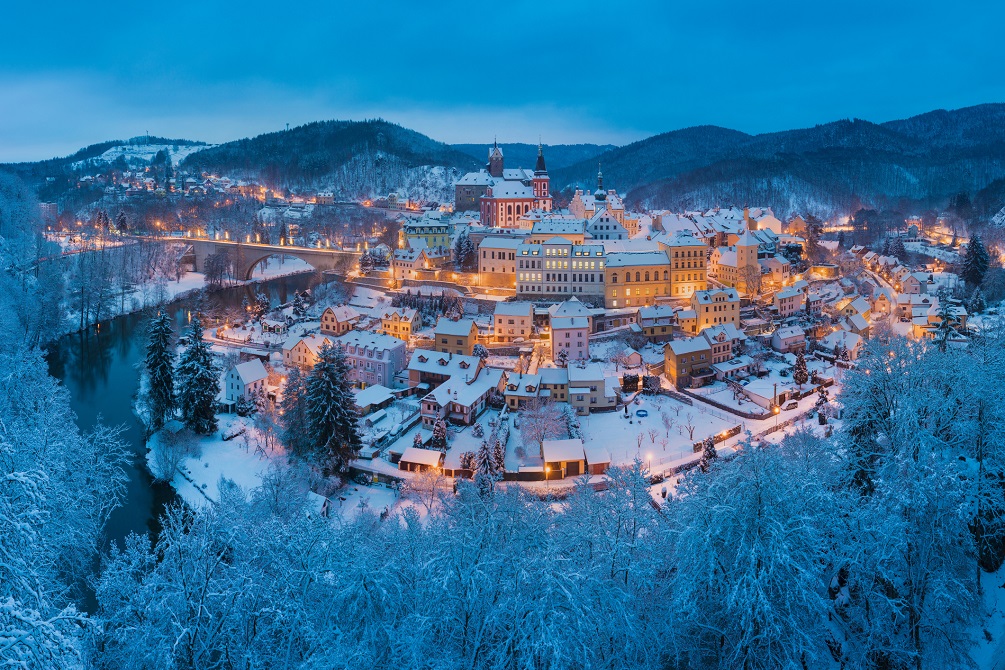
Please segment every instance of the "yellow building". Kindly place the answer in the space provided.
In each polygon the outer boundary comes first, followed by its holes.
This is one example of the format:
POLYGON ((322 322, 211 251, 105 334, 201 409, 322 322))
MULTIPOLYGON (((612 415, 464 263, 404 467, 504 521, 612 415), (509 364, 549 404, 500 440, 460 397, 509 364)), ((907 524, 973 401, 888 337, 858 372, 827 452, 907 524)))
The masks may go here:
POLYGON ((705 328, 729 323, 738 328, 740 324, 740 300, 737 290, 732 288, 725 289, 714 289, 696 292, 691 297, 691 309, 695 312, 696 326, 696 333, 700 333, 705 328))
POLYGON ((475 322, 471 319, 454 320, 440 316, 434 329, 436 350, 440 352, 468 356, 472 356, 474 346, 477 342, 478 331, 475 322))
POLYGON ((384 312, 381 316, 381 333, 392 336, 407 342, 410 338, 413 332, 421 326, 421 317, 416 309, 401 307, 384 312))
POLYGON ((638 307, 654 305, 657 297, 669 299, 671 282, 670 276, 671 264, 666 252, 661 250, 648 252, 619 252, 608 254, 605 272, 605 307, 610 309, 624 307, 638 307))
POLYGON ((671 295, 675 298, 690 298, 694 292, 707 290, 707 278, 708 264, 707 260, 708 248, 705 242, 695 237, 688 231, 683 231, 664 241, 660 241, 660 246, 665 249, 672 264, 671 277, 671 295))

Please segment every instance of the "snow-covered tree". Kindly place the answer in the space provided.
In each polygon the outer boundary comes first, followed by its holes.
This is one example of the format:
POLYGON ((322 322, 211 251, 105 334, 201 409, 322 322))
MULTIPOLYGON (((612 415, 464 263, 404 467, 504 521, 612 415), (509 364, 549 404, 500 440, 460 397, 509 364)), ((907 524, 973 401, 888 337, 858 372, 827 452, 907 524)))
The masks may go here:
POLYGON ((490 446, 487 441, 483 441, 476 453, 474 462, 475 476, 474 480, 479 492, 483 496, 490 495, 494 489, 495 483, 499 478, 499 471, 490 446))
POLYGON ((798 351, 796 357, 796 361, 793 372, 793 381, 800 387, 808 381, 809 377, 805 357, 802 351, 798 351))
POLYGON ((893 256, 902 261, 906 259, 907 253, 902 238, 898 235, 893 238, 892 242, 890 242, 889 255, 893 256))
POLYGON ((702 452, 699 463, 699 466, 702 472, 708 472, 718 457, 714 438, 710 436, 703 443, 702 448, 702 452))
POLYGON ((560 349, 555 358, 555 364, 559 367, 564 368, 568 366, 570 355, 567 349, 564 348, 560 349))
POLYGON ((984 295, 980 287, 976 287, 971 295, 967 304, 967 311, 971 314, 979 314, 983 312, 987 309, 987 303, 984 295))
POLYGON ((216 430, 216 400, 220 392, 219 372, 212 354, 204 339, 200 318, 197 313, 192 319, 191 326, 184 342, 185 346, 181 355, 175 375, 177 381, 178 403, 183 421, 187 427, 197 434, 206 435, 216 430))
POLYGON ((975 234, 971 238, 962 262, 961 276, 969 286, 978 287, 982 284, 990 265, 990 257, 979 235, 975 234))
POLYGON ((174 371, 175 358, 173 338, 173 330, 171 320, 166 311, 162 311, 150 321, 144 366, 147 377, 147 408, 152 428, 159 429, 173 413, 175 406, 174 371))
POLYGON ((485 345, 480 343, 476 343, 473 347, 472 351, 473 355, 483 360, 487 359, 489 356, 489 351, 485 345))
POLYGON ((292 452, 306 458, 310 450, 310 435, 307 414, 307 399, 306 376, 302 373, 299 367, 293 366, 288 372, 282 391, 282 398, 280 404, 280 412, 282 431, 282 441, 292 452))
POLYGON ((349 464, 357 455, 362 443, 358 429, 349 370, 344 350, 340 344, 333 346, 324 343, 319 353, 318 360, 306 380, 306 412, 309 448, 313 456, 327 473, 342 475, 348 471, 349 464))
POLYGON ((434 423, 432 429, 431 448, 439 451, 446 452, 447 448, 447 428, 446 423, 442 418, 438 418, 434 423))
POLYGON ((530 402, 521 412, 520 432, 524 447, 534 447, 539 454, 544 441, 564 437, 567 433, 567 422, 564 412, 559 404, 549 400, 536 399, 530 402))

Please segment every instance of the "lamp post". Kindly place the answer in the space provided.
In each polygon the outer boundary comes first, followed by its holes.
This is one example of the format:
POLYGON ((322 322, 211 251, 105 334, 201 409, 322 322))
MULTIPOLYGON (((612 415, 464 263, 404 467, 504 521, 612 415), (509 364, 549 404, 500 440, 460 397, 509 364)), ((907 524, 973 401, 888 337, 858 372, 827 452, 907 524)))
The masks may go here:
POLYGON ((544 469, 545 471, 546 489, 550 496, 550 467, 546 465, 544 469))
POLYGON ((780 407, 776 404, 775 403, 772 407, 772 411, 775 416, 776 420, 775 425, 776 430, 778 427, 778 416, 780 413, 780 407))

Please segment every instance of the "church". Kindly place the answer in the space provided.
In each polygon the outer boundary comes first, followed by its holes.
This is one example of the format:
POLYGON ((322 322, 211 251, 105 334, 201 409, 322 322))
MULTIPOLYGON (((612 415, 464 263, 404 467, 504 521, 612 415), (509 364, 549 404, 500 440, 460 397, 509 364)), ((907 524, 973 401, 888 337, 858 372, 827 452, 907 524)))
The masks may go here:
POLYGON ((455 212, 479 210, 482 226, 519 228, 519 218, 533 210, 552 211, 552 197, 550 193, 550 182, 543 154, 543 146, 539 144, 537 161, 533 171, 521 168, 505 169, 502 150, 495 141, 488 154, 488 162, 485 169, 467 174, 455 184, 455 212))

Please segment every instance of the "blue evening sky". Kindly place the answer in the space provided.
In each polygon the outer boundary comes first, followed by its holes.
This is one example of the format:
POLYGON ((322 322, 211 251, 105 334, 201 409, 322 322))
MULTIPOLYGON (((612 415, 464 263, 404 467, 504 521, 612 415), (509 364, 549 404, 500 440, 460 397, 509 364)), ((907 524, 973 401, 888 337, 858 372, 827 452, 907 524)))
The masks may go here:
POLYGON ((1005 101, 1005 2, 771 1, 732 0, 577 2, 538 0, 413 2, 363 1, 260 2, 141 2, 20 1, 4 3, 0 44, 0 161, 31 160, 69 153, 86 144, 146 133, 220 142, 320 119, 384 117, 447 142, 525 141, 626 143, 652 134, 699 124, 715 124, 753 133, 807 126, 853 116, 879 122, 937 109, 1005 101))

